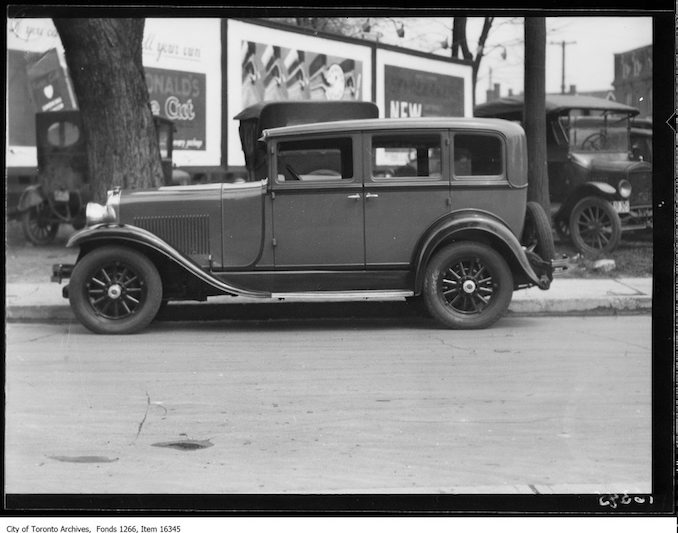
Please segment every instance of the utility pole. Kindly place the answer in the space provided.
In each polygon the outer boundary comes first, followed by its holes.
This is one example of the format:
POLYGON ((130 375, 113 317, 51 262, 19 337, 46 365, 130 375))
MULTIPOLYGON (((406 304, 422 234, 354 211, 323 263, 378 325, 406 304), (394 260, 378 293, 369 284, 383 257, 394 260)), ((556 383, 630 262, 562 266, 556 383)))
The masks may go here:
POLYGON ((564 40, 559 42, 555 41, 552 41, 548 44, 556 45, 560 45, 562 48, 562 73, 561 90, 561 94, 565 94, 566 90, 565 77, 566 51, 566 46, 572 44, 576 44, 576 41, 566 41, 564 40))
POLYGON ((528 200, 537 201, 543 206, 546 213, 550 213, 549 187, 547 169, 546 138, 545 85, 545 64, 546 30, 545 17, 525 17, 525 66, 524 77, 525 92, 523 120, 527 142, 528 168, 528 200))

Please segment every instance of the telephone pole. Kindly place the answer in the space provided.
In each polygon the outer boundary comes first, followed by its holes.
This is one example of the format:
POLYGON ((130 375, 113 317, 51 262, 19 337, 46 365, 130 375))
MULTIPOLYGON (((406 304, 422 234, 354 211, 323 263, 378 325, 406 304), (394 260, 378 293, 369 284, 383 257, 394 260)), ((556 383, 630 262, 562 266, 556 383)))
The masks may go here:
POLYGON ((576 41, 566 41, 564 40, 559 42, 557 41, 552 41, 548 44, 556 45, 560 45, 562 48, 562 73, 561 90, 561 94, 565 94, 566 90, 565 79, 565 70, 566 46, 572 44, 576 44, 576 41))
POLYGON ((545 84, 546 23, 544 17, 526 17, 524 25, 525 39, 525 62, 524 81, 525 91, 523 120, 527 144, 528 168, 528 200, 540 202, 546 213, 550 213, 549 186, 547 168, 546 137, 545 84))

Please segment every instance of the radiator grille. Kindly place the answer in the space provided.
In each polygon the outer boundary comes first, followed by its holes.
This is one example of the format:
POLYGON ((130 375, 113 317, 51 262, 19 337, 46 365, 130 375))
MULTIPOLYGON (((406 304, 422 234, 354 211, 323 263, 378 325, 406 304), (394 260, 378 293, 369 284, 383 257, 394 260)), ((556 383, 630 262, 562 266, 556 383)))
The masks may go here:
POLYGON ((209 245, 209 215, 176 215, 174 216, 148 216, 134 217, 134 225, 147 230, 156 235, 181 252, 187 255, 206 255, 210 254, 209 245))

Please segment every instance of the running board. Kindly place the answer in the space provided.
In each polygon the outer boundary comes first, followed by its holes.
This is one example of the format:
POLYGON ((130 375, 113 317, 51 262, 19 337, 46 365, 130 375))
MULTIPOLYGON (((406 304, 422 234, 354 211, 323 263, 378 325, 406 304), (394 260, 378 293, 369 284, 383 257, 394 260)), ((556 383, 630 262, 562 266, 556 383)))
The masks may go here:
POLYGON ((414 296, 414 292, 405 290, 359 290, 355 291, 318 291, 272 293, 270 298, 282 300, 374 300, 396 298, 404 298, 414 296))

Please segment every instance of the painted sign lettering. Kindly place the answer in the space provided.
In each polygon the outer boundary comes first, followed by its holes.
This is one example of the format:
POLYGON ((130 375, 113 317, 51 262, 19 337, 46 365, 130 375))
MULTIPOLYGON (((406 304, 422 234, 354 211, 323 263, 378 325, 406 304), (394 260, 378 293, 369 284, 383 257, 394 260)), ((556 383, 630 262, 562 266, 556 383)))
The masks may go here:
POLYGON ((205 94, 206 78, 204 74, 145 67, 146 80, 153 113, 174 121, 176 129, 173 145, 175 149, 192 150, 206 150, 206 99, 205 94))

